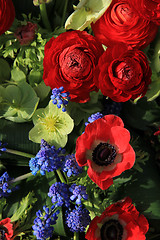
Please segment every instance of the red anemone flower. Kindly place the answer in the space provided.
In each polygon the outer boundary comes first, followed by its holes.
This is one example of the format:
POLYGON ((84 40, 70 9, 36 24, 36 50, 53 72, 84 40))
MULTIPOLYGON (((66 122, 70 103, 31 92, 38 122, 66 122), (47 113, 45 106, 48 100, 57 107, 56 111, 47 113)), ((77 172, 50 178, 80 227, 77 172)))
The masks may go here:
POLYGON ((89 240, 104 240, 108 239, 129 240, 144 240, 146 239, 145 235, 149 229, 149 225, 147 220, 143 215, 139 215, 139 213, 135 207, 132 203, 132 200, 128 197, 120 201, 116 202, 118 203, 113 204, 106 208, 104 212, 98 217, 97 215, 91 222, 89 228, 86 234, 85 238, 89 240))
POLYGON ((0 239, 10 240, 11 239, 13 235, 13 231, 12 227, 11 220, 10 218, 5 218, 7 219, 2 219, 4 220, 0 221, 0 239))
POLYGON ((128 130, 124 128, 123 120, 117 116, 113 115, 107 115, 102 118, 98 119, 91 123, 86 126, 85 131, 82 135, 78 137, 76 144, 76 159, 80 167, 81 166, 88 165, 88 176, 103 190, 107 189, 111 185, 113 184, 113 177, 120 175, 124 171, 131 168, 134 164, 135 160, 135 153, 133 149, 129 143, 130 139, 130 134, 128 130))

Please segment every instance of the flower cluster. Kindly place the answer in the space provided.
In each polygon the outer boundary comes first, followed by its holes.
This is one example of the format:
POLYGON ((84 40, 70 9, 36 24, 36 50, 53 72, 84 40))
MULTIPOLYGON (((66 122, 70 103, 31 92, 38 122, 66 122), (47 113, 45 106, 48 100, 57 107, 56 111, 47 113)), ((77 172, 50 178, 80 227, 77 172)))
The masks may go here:
POLYGON ((85 126, 89 125, 88 124, 93 122, 98 119, 103 117, 103 114, 99 112, 98 112, 94 114, 93 114, 88 118, 88 122, 85 123, 85 126))
POLYGON ((5 172, 0 178, 0 198, 4 197, 8 197, 10 193, 16 189, 16 188, 11 186, 11 180, 13 180, 13 178, 10 178, 7 172, 5 172))
POLYGON ((82 198, 86 200, 88 199, 88 195, 86 193, 86 187, 84 186, 80 186, 82 185, 77 186, 76 184, 72 184, 70 188, 69 187, 69 191, 73 194, 70 196, 70 200, 74 201, 76 198, 76 202, 74 203, 78 204, 76 205, 81 204, 81 200, 82 198))
POLYGON ((8 240, 12 239, 13 235, 13 226, 11 222, 11 219, 10 218, 6 218, 0 221, 0 238, 1 240, 5 239, 3 240, 8 240))
POLYGON ((50 172, 56 170, 61 167, 62 161, 64 160, 64 156, 65 150, 61 148, 56 149, 54 146, 50 146, 46 141, 42 139, 41 142, 41 148, 37 155, 29 161, 29 165, 33 175, 36 175, 39 170, 42 175, 45 175, 46 170, 48 172, 50 172))
POLYGON ((79 166, 76 160, 75 155, 76 154, 73 154, 69 155, 71 154, 67 155, 66 154, 65 159, 62 165, 62 171, 67 173, 67 177, 71 177, 71 175, 76 176, 81 173, 82 173, 82 167, 79 166))
POLYGON ((51 212, 48 210, 50 209, 45 206, 43 206, 44 213, 40 212, 42 211, 40 210, 37 212, 36 213, 37 218, 35 218, 34 223, 34 225, 32 227, 34 232, 33 233, 37 238, 37 240, 41 240, 48 239, 50 237, 52 237, 54 229, 53 225, 55 225, 58 218, 59 211, 58 209, 55 213, 54 210, 54 206, 51 207, 51 212))
POLYGON ((86 227, 90 223, 91 219, 89 215, 89 211, 85 208, 82 207, 82 205, 78 206, 75 206, 75 209, 71 210, 73 211, 67 212, 66 213, 66 223, 70 230, 70 231, 75 232, 84 232, 86 227))
POLYGON ((69 92, 64 92, 64 87, 59 87, 61 88, 54 88, 52 91, 51 99, 53 103, 53 104, 57 105, 58 108, 61 108, 62 105, 62 111, 65 112, 66 110, 66 108, 65 108, 68 103, 69 99, 70 101, 69 92))

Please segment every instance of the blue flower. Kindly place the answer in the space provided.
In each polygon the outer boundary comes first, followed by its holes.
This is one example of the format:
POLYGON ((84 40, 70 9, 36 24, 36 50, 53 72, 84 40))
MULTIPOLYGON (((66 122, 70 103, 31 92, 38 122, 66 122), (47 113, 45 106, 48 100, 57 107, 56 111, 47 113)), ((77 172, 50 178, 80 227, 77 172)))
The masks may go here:
POLYGON ((70 206, 70 201, 68 185, 64 183, 58 182, 57 182, 51 186, 49 190, 48 196, 52 198, 52 203, 55 204, 56 207, 62 206, 64 203, 67 208, 70 206))
POLYGON ((86 192, 86 187, 84 186, 80 186, 82 185, 77 186, 76 184, 72 184, 70 188, 69 189, 69 190, 72 194, 70 198, 73 202, 76 198, 76 204, 81 204, 81 200, 82 198, 86 200, 88 199, 88 196, 86 192))
POLYGON ((17 189, 17 187, 15 187, 11 186, 11 180, 13 180, 13 179, 12 177, 11 179, 6 171, 0 178, 0 198, 4 197, 8 197, 11 192, 17 189))
POLYGON ((85 126, 89 125, 88 124, 93 122, 98 119, 103 117, 104 115, 102 113, 98 112, 94 114, 93 114, 88 118, 88 122, 85 123, 85 126))
POLYGON ((64 91, 64 87, 63 86, 59 88, 54 88, 52 91, 51 99, 53 103, 53 104, 57 105, 58 108, 61 108, 62 105, 62 111, 65 112, 66 110, 65 108, 68 103, 69 99, 70 101, 69 92, 62 92, 64 91))
POLYGON ((66 223, 70 230, 70 231, 75 232, 84 232, 85 230, 85 229, 90 222, 91 220, 89 215, 89 211, 85 208, 82 207, 82 205, 78 206, 76 206, 73 210, 69 212, 70 211, 67 211, 66 216, 66 223))
POLYGON ((56 216, 59 214, 59 210, 55 211, 57 212, 53 212, 54 210, 54 206, 51 207, 51 212, 49 212, 49 207, 48 209, 45 205, 43 208, 44 212, 43 214, 40 210, 37 212, 36 213, 37 219, 36 217, 34 221, 34 225, 32 227, 33 231, 34 230, 33 234, 36 236, 37 240, 45 240, 49 238, 50 237, 52 237, 54 229, 53 225, 55 225, 58 217, 56 216))
MULTIPOLYGON (((0 140, 0 151, 5 152, 6 152, 7 149, 4 147, 8 144, 6 143, 2 143, 0 140)), ((1 157, 1 153, 0 155, 1 157)))
POLYGON ((65 160, 63 164, 62 169, 63 172, 67 172, 67 177, 71 177, 71 175, 77 176, 78 174, 82 173, 82 167, 79 166, 76 160, 75 155, 76 154, 70 154, 72 155, 68 154, 70 155, 65 156, 65 160))
POLYGON ((40 150, 35 157, 36 158, 31 158, 30 162, 29 160, 29 164, 30 170, 31 170, 33 175, 37 175, 36 174, 40 169, 40 173, 44 176, 46 171, 49 172, 56 170, 61 167, 63 160, 64 162, 64 157, 65 149, 59 148, 56 150, 55 146, 50 146, 46 141, 42 139, 41 142, 41 148, 40 150))

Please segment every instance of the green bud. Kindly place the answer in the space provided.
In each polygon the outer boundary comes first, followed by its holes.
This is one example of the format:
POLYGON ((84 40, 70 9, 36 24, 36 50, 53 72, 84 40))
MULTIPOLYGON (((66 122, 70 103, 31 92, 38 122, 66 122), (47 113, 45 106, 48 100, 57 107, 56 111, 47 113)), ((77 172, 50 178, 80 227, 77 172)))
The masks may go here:
POLYGON ((36 6, 39 6, 41 4, 48 3, 52 1, 53 0, 33 0, 33 4, 36 6))
POLYGON ((89 24, 93 22, 94 23, 101 17, 109 6, 111 4, 112 0, 80 0, 79 4, 77 6, 73 6, 73 7, 75 11, 70 15, 66 21, 65 26, 66 29, 70 29, 79 30, 83 31, 89 24))

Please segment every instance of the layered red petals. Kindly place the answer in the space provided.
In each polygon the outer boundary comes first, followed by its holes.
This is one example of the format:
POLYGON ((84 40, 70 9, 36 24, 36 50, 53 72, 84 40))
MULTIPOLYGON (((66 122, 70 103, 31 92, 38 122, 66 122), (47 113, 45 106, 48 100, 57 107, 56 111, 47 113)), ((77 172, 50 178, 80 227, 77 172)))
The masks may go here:
POLYGON ((140 16, 154 22, 155 24, 160 25, 160 1, 158 0, 129 0, 131 5, 132 5, 133 8, 137 11, 140 16))
POLYGON ((97 66, 95 72, 95 76, 94 78, 95 84, 101 91, 103 95, 110 97, 113 101, 120 102, 124 102, 130 99, 135 99, 138 97, 143 97, 146 93, 148 86, 151 82, 151 74, 152 74, 147 58, 143 52, 139 50, 127 50, 127 46, 120 44, 122 45, 117 45, 113 47, 108 48, 100 58, 97 66))
POLYGON ((52 88, 58 88, 62 86, 64 87, 64 89, 70 93, 71 101, 80 102, 87 102, 90 98, 89 93, 92 91, 98 91, 93 80, 93 73, 100 57, 104 51, 101 44, 97 40, 97 39, 86 32, 77 30, 63 33, 59 35, 56 39, 52 38, 48 42, 45 47, 45 53, 43 65, 44 67, 44 71, 43 78, 46 85, 52 88))
MULTIPOLYGON (((99 41, 108 47, 120 42, 124 43, 130 47, 135 48, 145 48, 155 37, 158 29, 157 25, 150 21, 139 16, 137 12, 127 0, 113 0, 109 7, 100 19, 96 21, 96 23, 91 25, 95 36, 97 37, 99 41)), ((129 0, 133 2, 137 1, 137 7, 141 10, 139 6, 139 2, 143 1, 133 0, 135 1, 129 0)))
MULTIPOLYGON (((123 127, 124 126, 122 121, 119 117, 112 115, 107 115, 102 118, 97 120, 92 123, 88 124, 86 128, 84 133, 77 139, 76 146, 76 160, 80 166, 88 165, 88 176, 103 190, 107 189, 113 182, 113 177, 120 175, 124 171, 131 168, 134 164, 135 160, 135 153, 133 149, 129 143, 130 138, 130 134, 128 130, 123 127), (107 164, 99 164, 98 160, 94 158, 97 156, 105 151, 111 151, 104 148, 108 146, 114 148, 116 152, 116 156, 113 157, 111 152, 111 158, 114 158, 112 162, 107 164), (96 155, 95 154, 95 150, 97 152, 100 145, 104 145, 103 149, 96 155)), ((103 161, 103 156, 101 160, 103 161)))
MULTIPOLYGON (((85 238, 89 240, 101 240, 101 234, 104 234, 103 237, 106 234, 110 234, 111 230, 107 231, 107 224, 109 223, 112 228, 112 229, 116 229, 114 224, 115 220, 119 228, 116 235, 120 234, 121 239, 130 240, 136 240, 134 239, 142 240, 146 240, 145 235, 149 229, 149 225, 147 220, 143 215, 139 215, 139 213, 135 207, 132 203, 132 200, 128 197, 123 200, 111 205, 105 209, 105 211, 98 217, 97 215, 91 222, 89 228, 86 234, 85 238), (104 230, 105 227, 105 232, 104 230)), ((117 235, 115 239, 119 239, 117 235)))
POLYGON ((7 31, 11 26, 14 20, 15 16, 15 10, 12 0, 0 0, 0 35, 7 31))
POLYGON ((6 240, 10 240, 13 235, 13 227, 11 223, 11 219, 9 218, 7 218, 1 221, 0 222, 0 230, 1 232, 1 228, 5 233, 5 238, 6 240))

